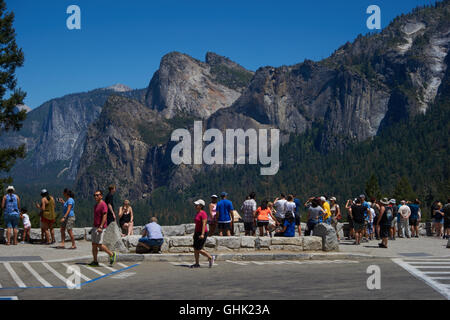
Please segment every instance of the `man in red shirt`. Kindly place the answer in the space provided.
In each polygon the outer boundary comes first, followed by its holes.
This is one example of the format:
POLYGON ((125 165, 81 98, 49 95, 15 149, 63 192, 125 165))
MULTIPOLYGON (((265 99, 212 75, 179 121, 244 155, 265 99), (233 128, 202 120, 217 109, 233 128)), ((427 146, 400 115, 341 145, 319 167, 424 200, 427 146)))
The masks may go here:
POLYGON ((99 248, 100 249, 108 254, 111 265, 115 263, 117 256, 116 252, 111 252, 103 243, 104 230, 106 229, 107 225, 106 223, 107 221, 108 206, 106 204, 103 200, 103 193, 99 190, 94 193, 96 204, 94 207, 94 225, 91 231, 92 245, 93 261, 88 266, 95 267, 99 266, 97 258, 99 248))

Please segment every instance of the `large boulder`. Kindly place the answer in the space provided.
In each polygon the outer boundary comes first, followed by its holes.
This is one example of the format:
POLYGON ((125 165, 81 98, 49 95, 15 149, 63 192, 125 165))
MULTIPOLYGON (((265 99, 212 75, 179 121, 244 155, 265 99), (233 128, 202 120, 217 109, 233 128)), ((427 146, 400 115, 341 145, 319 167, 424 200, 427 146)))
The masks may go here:
POLYGON ((231 249, 239 249, 241 245, 241 241, 240 237, 217 237, 217 246, 219 247, 223 247, 231 249))
POLYGON ((193 246, 193 237, 191 236, 181 236, 179 237, 175 237, 171 238, 170 243, 170 247, 188 247, 193 246))
POLYGON ((144 226, 134 226, 133 229, 133 235, 142 235, 142 232, 144 228, 144 226))
POLYGON ((315 226, 314 231, 314 235, 322 238, 322 250, 325 251, 339 251, 339 242, 337 238, 337 234, 332 226, 324 223, 320 223, 315 226))
POLYGON ((30 231, 30 238, 32 242, 36 242, 41 241, 41 229, 39 228, 32 228, 30 231))
POLYGON ((206 244, 205 242, 205 247, 212 248, 216 248, 217 244, 217 238, 214 236, 210 237, 207 237, 206 244))
POLYGON ((162 232, 164 237, 171 236, 184 236, 186 230, 184 225, 178 225, 174 226, 162 226, 162 232))
POLYGON ((241 247, 244 248, 255 248, 255 241, 256 237, 246 236, 242 236, 241 239, 241 247))
POLYGON ((186 235, 190 235, 194 234, 195 230, 195 224, 187 224, 183 225, 185 226, 185 233, 186 235))
POLYGON ((274 237, 271 242, 272 246, 275 245, 294 245, 302 247, 303 243, 303 237, 274 237))
POLYGON ((127 253, 128 251, 122 240, 121 232, 120 231, 118 226, 115 222, 111 222, 108 226, 103 232, 105 232, 103 240, 103 244, 107 246, 109 250, 116 251, 123 253, 127 253))
POLYGON ((263 248, 268 248, 271 246, 272 242, 272 238, 268 237, 257 237, 255 240, 255 247, 258 251, 259 250, 263 248))
POLYGON ((313 236, 305 236, 303 239, 303 251, 318 251, 322 250, 322 239, 321 237, 313 236))
POLYGON ((139 239, 142 237, 138 235, 130 235, 132 236, 127 236, 122 238, 122 240, 125 245, 128 249, 137 247, 139 243, 139 239))

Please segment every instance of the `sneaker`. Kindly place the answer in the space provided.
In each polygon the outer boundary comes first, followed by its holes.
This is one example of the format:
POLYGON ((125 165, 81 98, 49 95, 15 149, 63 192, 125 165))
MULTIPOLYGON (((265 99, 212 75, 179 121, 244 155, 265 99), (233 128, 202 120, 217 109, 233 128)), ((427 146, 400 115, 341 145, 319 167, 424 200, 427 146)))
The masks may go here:
POLYGON ((212 256, 211 260, 209 262, 209 268, 213 268, 212 267, 215 261, 215 256, 212 256))
POLYGON ((88 265, 88 266, 93 267, 99 267, 99 263, 95 261, 93 261, 89 264, 88 265))
POLYGON ((194 264, 190 266, 191 269, 196 268, 200 268, 200 265, 198 264, 194 264))
POLYGON ((383 243, 380 243, 377 245, 381 248, 386 248, 388 247, 383 244, 383 243))
POLYGON ((111 255, 109 260, 110 264, 111 265, 112 265, 116 262, 117 256, 116 252, 113 252, 113 253, 112 257, 111 255))
POLYGON ((418 234, 417 236, 416 234, 415 238, 419 238, 418 234))

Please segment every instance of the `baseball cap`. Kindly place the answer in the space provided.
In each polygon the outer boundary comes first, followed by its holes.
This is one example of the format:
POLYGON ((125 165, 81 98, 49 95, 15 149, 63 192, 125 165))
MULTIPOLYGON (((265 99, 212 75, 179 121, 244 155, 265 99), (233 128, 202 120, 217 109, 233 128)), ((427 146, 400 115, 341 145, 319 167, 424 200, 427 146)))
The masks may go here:
POLYGON ((211 198, 218 198, 218 196, 214 194, 214 195, 211 196, 211 198))
POLYGON ((322 201, 326 201, 326 198, 323 196, 321 196, 320 199, 322 201))
MULTIPOLYGON (((396 204, 396 200, 394 199, 390 199, 389 202, 390 203, 392 204, 396 204)), ((386 199, 387 199, 387 198, 386 197, 386 199)))
POLYGON ((47 193, 48 192, 47 189, 42 189, 41 191, 41 195, 47 193))
POLYGON ((223 192, 222 191, 221 196, 227 196, 229 195, 225 192, 223 192))
POLYGON ((364 199, 365 199, 365 195, 363 194, 362 194, 358 197, 364 199))
POLYGON ((196 205, 200 205, 205 206, 205 201, 201 199, 198 200, 193 203, 196 205))
POLYGON ((331 201, 336 201, 336 198, 335 197, 331 197, 330 200, 331 201))

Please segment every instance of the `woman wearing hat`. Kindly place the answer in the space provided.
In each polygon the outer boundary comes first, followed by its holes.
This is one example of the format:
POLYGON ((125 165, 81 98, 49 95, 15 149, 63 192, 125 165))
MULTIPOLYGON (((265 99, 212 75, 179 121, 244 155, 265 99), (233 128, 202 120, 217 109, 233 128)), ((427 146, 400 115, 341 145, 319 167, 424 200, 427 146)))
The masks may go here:
POLYGON ((194 250, 195 264, 190 267, 193 268, 200 268, 199 259, 200 254, 208 258, 209 262, 209 267, 212 268, 214 261, 214 257, 209 254, 205 249, 204 251, 204 246, 206 242, 207 236, 207 224, 208 216, 204 210, 205 204, 204 200, 201 199, 194 202, 195 207, 196 211, 196 215, 194 220, 195 222, 194 242, 193 244, 194 250))
POLYGON ((2 202, 2 206, 4 213, 5 227, 7 228, 6 237, 6 245, 10 245, 10 241, 11 231, 13 231, 13 244, 17 246, 18 226, 20 215, 20 199, 14 192, 15 190, 13 186, 8 186, 7 190, 7 194, 3 197, 2 202))
POLYGON ((55 209, 55 199, 49 195, 48 190, 44 189, 41 192, 41 203, 36 203, 36 208, 40 209, 40 213, 43 231, 45 235, 46 244, 52 244, 56 242, 54 232, 53 226, 55 222, 56 218, 55 209), (51 242, 50 240, 51 237, 51 242))
POLYGON ((380 228, 380 237, 382 238, 382 242, 379 245, 380 248, 387 248, 389 235, 390 233, 391 226, 391 222, 390 220, 394 218, 394 214, 392 209, 390 206, 387 211, 386 209, 389 205, 389 201, 387 198, 383 198, 379 203, 380 211, 379 209, 379 214, 377 222, 377 226, 381 227, 380 228))
POLYGON ((215 234, 215 230, 217 225, 216 212, 216 208, 218 200, 218 196, 216 195, 212 195, 211 198, 211 202, 209 205, 209 211, 210 215, 208 216, 209 234, 207 235, 211 236, 215 234))

